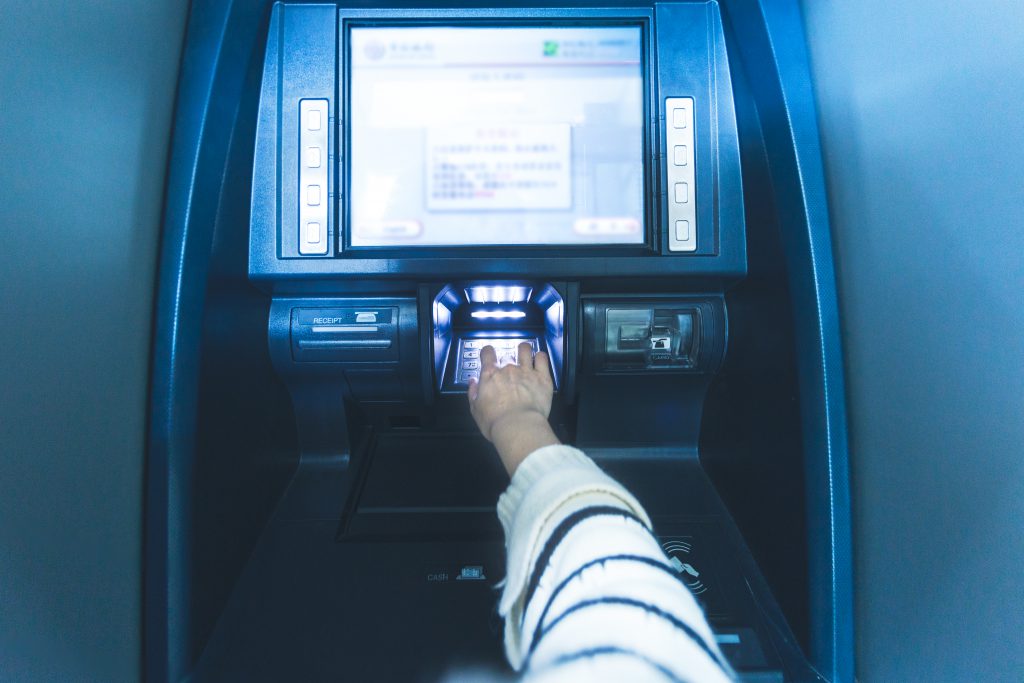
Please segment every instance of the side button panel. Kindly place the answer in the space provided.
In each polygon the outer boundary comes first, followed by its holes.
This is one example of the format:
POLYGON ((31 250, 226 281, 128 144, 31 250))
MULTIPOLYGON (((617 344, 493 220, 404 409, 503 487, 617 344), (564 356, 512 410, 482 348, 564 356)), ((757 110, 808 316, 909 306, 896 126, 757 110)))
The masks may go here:
POLYGON ((670 252, 694 252, 697 247, 696 200, 695 181, 693 97, 677 97, 665 99, 665 165, 668 234, 668 247, 670 252))
POLYGON ((295 233, 299 246, 299 253, 303 255, 326 255, 329 249, 330 233, 328 226, 329 209, 328 174, 327 160, 329 155, 328 99, 304 99, 300 101, 299 129, 299 149, 304 151, 300 154, 299 183, 299 207, 295 233))

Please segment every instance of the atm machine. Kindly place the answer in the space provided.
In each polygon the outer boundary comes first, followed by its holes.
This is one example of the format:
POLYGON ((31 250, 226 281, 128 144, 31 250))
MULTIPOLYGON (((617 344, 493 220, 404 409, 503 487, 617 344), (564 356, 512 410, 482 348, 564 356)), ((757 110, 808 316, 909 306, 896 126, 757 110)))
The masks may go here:
POLYGON ((704 607, 726 658, 749 681, 852 681, 850 534, 842 376, 827 214, 799 10, 794 3, 737 1, 580 4, 457 3, 450 6, 207 2, 193 5, 182 70, 163 238, 153 367, 146 529, 145 669, 147 680, 432 680, 453 667, 503 667, 496 585, 504 573, 503 541, 493 506, 508 481, 492 449, 473 426, 465 394, 488 344, 508 363, 522 340, 548 353, 556 386, 551 422, 562 441, 581 447, 640 498, 675 569, 704 607))

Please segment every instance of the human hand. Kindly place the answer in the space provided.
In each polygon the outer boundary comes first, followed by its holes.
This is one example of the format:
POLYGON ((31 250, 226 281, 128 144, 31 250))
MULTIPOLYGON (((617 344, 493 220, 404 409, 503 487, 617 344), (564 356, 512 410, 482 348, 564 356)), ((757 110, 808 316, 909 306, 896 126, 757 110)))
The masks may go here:
POLYGON ((480 355, 482 368, 479 381, 471 380, 468 393, 471 412, 484 437, 495 444, 503 463, 510 475, 529 454, 540 447, 559 443, 547 420, 551 406, 553 391, 553 381, 547 354, 541 352, 534 355, 531 344, 524 342, 518 346, 518 362, 498 368, 496 350, 490 346, 483 347, 480 355))

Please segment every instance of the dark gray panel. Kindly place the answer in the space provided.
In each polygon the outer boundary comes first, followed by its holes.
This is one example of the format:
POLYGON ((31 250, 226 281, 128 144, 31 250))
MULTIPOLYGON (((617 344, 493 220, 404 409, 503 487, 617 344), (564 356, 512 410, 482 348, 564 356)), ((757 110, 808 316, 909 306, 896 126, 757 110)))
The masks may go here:
POLYGON ((1020 211, 1024 201, 1024 128, 1020 123, 1024 94, 1018 83, 1024 70, 1024 6, 1016 0, 999 0, 981 5, 942 1, 820 0, 804 3, 828 174, 847 357, 856 561, 858 673, 860 680, 1024 680, 1024 594, 1020 579, 1024 558, 1024 306, 1024 233, 1020 211))
POLYGON ((4 242, 0 254, 0 454, 0 677, 9 680, 136 680, 140 674, 141 630, 141 536, 146 396, 154 274, 172 110, 188 1, 158 0, 150 2, 5 3, 0 24, 0 210, 4 242))

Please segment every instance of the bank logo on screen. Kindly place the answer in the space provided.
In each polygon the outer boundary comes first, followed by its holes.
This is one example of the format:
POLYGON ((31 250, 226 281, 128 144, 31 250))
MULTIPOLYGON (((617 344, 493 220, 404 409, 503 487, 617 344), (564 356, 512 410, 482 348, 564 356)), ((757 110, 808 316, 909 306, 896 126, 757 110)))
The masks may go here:
POLYGON ((374 61, 382 59, 387 52, 387 46, 379 41, 371 41, 365 44, 364 51, 366 57, 374 61))

